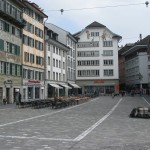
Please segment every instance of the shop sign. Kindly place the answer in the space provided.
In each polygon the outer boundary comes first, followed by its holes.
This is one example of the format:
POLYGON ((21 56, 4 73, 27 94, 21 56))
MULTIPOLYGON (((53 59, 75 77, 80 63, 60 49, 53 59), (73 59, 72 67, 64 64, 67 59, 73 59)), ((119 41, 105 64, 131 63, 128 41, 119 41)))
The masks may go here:
POLYGON ((28 82, 33 83, 40 83, 40 81, 38 80, 28 80, 28 82))
POLYGON ((106 81, 102 80, 94 80, 94 83, 104 83, 106 81))

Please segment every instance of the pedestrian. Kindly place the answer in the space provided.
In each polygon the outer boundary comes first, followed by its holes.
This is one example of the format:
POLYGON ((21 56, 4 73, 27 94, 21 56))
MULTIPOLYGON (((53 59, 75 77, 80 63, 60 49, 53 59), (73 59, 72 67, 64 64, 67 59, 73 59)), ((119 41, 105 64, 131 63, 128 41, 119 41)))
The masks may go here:
POLYGON ((5 96, 3 99, 3 104, 6 105, 7 103, 5 96))
POLYGON ((21 93, 19 93, 19 103, 21 103, 21 93))

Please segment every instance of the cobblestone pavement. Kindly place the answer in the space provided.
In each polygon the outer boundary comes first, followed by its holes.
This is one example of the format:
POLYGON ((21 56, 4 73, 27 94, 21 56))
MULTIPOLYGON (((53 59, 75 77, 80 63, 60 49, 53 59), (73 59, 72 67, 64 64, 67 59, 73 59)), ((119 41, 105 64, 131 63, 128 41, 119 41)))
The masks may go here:
POLYGON ((92 99, 88 102, 73 106, 74 107, 67 107, 63 109, 56 109, 52 110, 51 108, 36 109, 28 108, 22 108, 18 109, 15 105, 11 104, 3 106, 0 106, 0 150, 150 150, 150 119, 137 119, 129 118, 129 114, 133 108, 141 106, 150 107, 150 97, 148 96, 143 97, 137 96, 132 97, 128 96, 123 97, 119 96, 112 99, 111 97, 107 96, 103 96, 96 98, 92 99))

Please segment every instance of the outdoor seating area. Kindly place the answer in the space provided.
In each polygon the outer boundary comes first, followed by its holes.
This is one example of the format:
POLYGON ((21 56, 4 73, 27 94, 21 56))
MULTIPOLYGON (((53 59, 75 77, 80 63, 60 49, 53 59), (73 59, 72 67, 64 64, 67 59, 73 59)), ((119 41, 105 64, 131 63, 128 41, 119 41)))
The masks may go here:
POLYGON ((68 96, 70 97, 62 96, 64 97, 59 97, 44 99, 38 99, 27 101, 23 101, 16 103, 17 108, 23 108, 30 107, 36 109, 48 107, 51 107, 53 109, 61 108, 74 105, 88 101, 91 98, 87 96, 68 96))

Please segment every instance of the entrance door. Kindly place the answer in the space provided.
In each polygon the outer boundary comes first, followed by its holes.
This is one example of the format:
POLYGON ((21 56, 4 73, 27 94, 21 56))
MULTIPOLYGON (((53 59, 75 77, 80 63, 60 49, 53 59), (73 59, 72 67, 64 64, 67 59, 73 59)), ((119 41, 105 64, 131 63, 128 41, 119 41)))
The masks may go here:
POLYGON ((6 88, 6 100, 9 105, 10 102, 10 88, 6 88))

